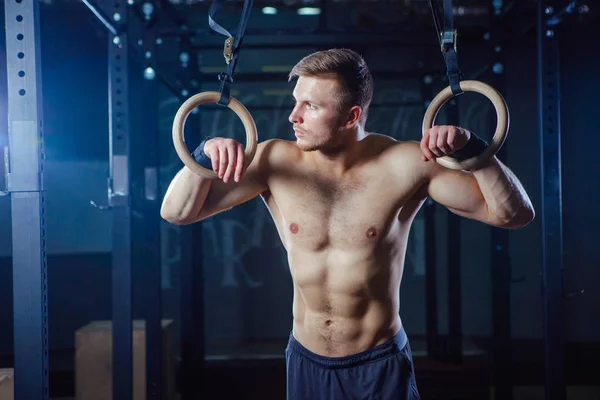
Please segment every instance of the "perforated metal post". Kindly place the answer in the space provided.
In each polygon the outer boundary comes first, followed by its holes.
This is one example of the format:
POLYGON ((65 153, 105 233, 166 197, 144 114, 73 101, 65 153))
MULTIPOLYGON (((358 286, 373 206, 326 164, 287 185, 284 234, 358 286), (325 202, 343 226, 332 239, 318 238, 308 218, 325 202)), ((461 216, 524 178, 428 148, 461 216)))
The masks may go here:
MULTIPOLYGON (((181 400, 192 400, 205 397, 204 369, 205 365, 205 334, 204 323, 205 317, 204 306, 204 264, 203 245, 202 224, 193 224, 181 227, 180 233, 182 253, 181 268, 182 281, 181 286, 181 301, 183 313, 181 315, 181 400)), ((198 82, 194 80, 199 70, 197 54, 192 50, 189 41, 181 41, 181 51, 189 54, 187 66, 182 65, 178 75, 182 77, 183 84, 189 96, 201 90, 198 82)), ((200 126, 202 107, 199 107, 199 114, 192 114, 188 117, 186 137, 190 138, 190 143, 200 143, 202 134, 200 126)))
POLYGON ((112 396, 113 400, 127 400, 133 398, 132 315, 132 266, 133 262, 132 239, 132 212, 130 191, 131 185, 131 136, 129 120, 129 59, 128 52, 130 39, 126 28, 128 20, 128 3, 122 0, 100 0, 96 3, 84 0, 86 5, 108 29, 107 43, 108 47, 109 153, 108 207, 111 211, 113 220, 112 242, 113 246, 112 259, 112 396))
POLYGON ((6 178, 8 191, 11 196, 12 230, 14 337, 15 399, 49 399, 49 394, 47 270, 45 247, 44 200, 43 183, 43 141, 40 38, 39 3, 35 1, 5 0, 5 21, 7 60, 9 167, 6 178))
MULTIPOLYGON (((159 108, 158 81, 156 77, 156 39, 152 29, 138 29, 143 32, 142 41, 137 43, 143 54, 143 63, 136 63, 133 72, 141 82, 140 93, 131 99, 138 104, 139 109, 135 115, 139 115, 140 127, 135 134, 133 172, 135 186, 144 188, 143 195, 136 196, 133 203, 134 209, 143 218, 136 218, 135 223, 136 227, 134 237, 139 237, 139 252, 137 249, 135 269, 142 279, 141 286, 144 291, 144 318, 146 322, 146 381, 147 399, 161 399, 164 387, 162 379, 163 363, 162 326, 161 328, 162 298, 160 250, 160 226, 161 222, 160 211, 161 200, 158 188, 159 156, 159 108)), ((135 25, 142 25, 138 19, 129 18, 130 31, 138 31, 135 25)))
MULTIPOLYGON (((501 228, 491 228, 490 254, 491 266, 492 308, 493 362, 494 392, 497 399, 509 400, 513 399, 513 377, 512 373, 510 309, 511 263, 509 249, 509 231, 501 228)), ((490 0, 490 27, 489 48, 491 72, 488 83, 498 90, 501 94, 506 95, 504 46, 502 25, 503 3, 494 0, 490 0)), ((494 133, 496 126, 496 120, 495 111, 490 106, 487 128, 488 132, 494 133)), ((503 145, 496 155, 503 163, 508 163, 508 156, 507 145, 503 145)))
MULTIPOLYGON (((129 400, 133 397, 132 316, 132 221, 130 185, 131 177, 131 133, 129 123, 129 59, 128 55, 129 37, 126 30, 121 30, 118 35, 108 34, 109 123, 110 159, 110 173, 112 180, 109 184, 109 205, 112 209, 113 223, 112 286, 112 309, 113 361, 112 367, 113 377, 113 400, 129 400)), ((106 10, 107 15, 119 14, 118 21, 121 25, 127 24, 128 16, 127 3, 122 0, 111 1, 101 0, 101 7, 106 10)))
POLYGON ((548 20, 554 16, 554 10, 561 6, 561 2, 554 0, 538 1, 537 15, 538 19, 537 36, 538 51, 539 127, 541 165, 541 205, 539 214, 542 230, 542 290, 544 302, 544 332, 546 361, 545 378, 546 400, 566 400, 564 364, 565 360, 563 292, 563 258, 561 161, 560 90, 559 45, 557 27, 548 25, 548 20))
POLYGON ((141 309, 146 337, 145 353, 146 393, 148 399, 161 399, 164 395, 162 377, 163 362, 162 323, 162 299, 160 252, 160 203, 158 183, 159 162, 158 147, 158 75, 155 64, 155 38, 151 28, 144 25, 153 21, 156 6, 150 2, 142 3, 81 0, 108 30, 109 84, 109 110, 110 176, 108 182, 108 208, 113 212, 113 279, 112 283, 113 319, 113 399, 129 399, 133 397, 132 328, 134 314, 132 305, 134 292, 133 288, 140 288, 141 309), (134 286, 133 278, 134 274, 138 280, 134 286))

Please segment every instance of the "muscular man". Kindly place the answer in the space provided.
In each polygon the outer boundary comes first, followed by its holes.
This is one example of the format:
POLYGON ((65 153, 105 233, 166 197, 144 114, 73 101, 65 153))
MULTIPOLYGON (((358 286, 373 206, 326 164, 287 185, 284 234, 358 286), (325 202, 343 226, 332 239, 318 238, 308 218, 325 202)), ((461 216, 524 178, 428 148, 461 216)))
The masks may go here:
POLYGON ((174 224, 190 224, 229 209, 260 195, 272 216, 287 253, 293 284, 293 326, 286 352, 288 399, 419 399, 413 368, 411 351, 399 314, 399 292, 410 225, 425 199, 429 197, 458 215, 495 226, 510 229, 522 227, 534 218, 533 208, 526 192, 511 171, 495 158, 473 171, 457 171, 444 168, 435 161, 436 157, 481 151, 482 141, 465 129, 448 126, 436 126, 425 133, 420 143, 411 141, 401 142, 384 135, 366 132, 365 126, 373 89, 372 77, 363 59, 355 52, 344 49, 333 49, 308 55, 291 70, 290 79, 297 79, 294 91, 295 106, 289 117, 295 133, 296 141, 270 140, 260 143, 253 162, 245 170, 243 145, 233 139, 211 138, 194 152, 197 161, 213 168, 219 178, 214 180, 199 177, 185 167, 175 176, 165 196, 161 212, 163 218, 174 224))

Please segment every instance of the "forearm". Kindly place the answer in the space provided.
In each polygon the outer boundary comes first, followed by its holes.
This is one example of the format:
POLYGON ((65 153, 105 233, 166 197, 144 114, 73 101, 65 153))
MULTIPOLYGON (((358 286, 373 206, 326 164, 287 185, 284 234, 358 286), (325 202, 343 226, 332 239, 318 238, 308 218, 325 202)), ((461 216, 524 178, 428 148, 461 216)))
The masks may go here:
POLYGON ((161 208, 161 217, 170 222, 176 224, 185 224, 194 222, 203 206, 211 186, 212 180, 200 177, 184 166, 176 175, 171 182, 167 190, 161 208))
POLYGON ((533 207, 529 198, 525 190, 520 182, 510 169, 500 162, 496 157, 492 157, 485 165, 473 170, 473 174, 477 181, 482 194, 485 200, 489 214, 496 220, 498 225, 509 228, 523 226, 530 222, 534 215, 533 207))

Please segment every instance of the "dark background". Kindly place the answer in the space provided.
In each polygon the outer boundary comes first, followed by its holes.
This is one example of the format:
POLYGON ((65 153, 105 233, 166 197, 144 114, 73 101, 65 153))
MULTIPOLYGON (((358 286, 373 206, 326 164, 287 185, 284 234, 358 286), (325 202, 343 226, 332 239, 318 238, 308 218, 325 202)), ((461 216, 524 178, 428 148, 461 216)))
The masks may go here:
MULTIPOLYGON (((108 142, 107 33, 90 12, 79 2, 60 2, 41 6, 43 105, 46 151, 46 206, 51 370, 72 370, 75 331, 92 321, 111 319, 111 233, 114 228, 110 212, 90 207, 90 200, 105 204, 108 167, 108 142)), ((292 84, 286 82, 286 73, 300 58, 321 47, 348 46, 362 52, 375 75, 375 94, 367 128, 399 139, 418 140, 424 109, 422 82, 428 72, 433 72, 432 94, 444 88, 444 65, 435 37, 430 11, 426 2, 375 3, 353 7, 338 5, 325 26, 345 28, 339 33, 300 33, 323 22, 317 17, 297 17, 293 7, 282 6, 278 16, 261 15, 262 2, 255 6, 248 29, 273 30, 267 34, 248 34, 236 73, 254 75, 233 83, 233 94, 250 109, 257 123, 260 141, 274 137, 293 139, 289 121, 292 84), (392 26, 398 31, 382 37, 360 31, 392 26), (292 35, 285 32, 293 27, 299 31, 292 35)), ((589 14, 569 16, 560 28, 562 163, 565 292, 586 291, 565 301, 565 333, 569 346, 568 360, 592 355, 600 339, 599 251, 597 228, 600 216, 597 212, 600 166, 595 157, 600 144, 597 128, 600 55, 597 50, 597 11, 592 7, 589 14)), ((203 229, 206 349, 208 355, 236 354, 237 344, 274 343, 253 352, 281 356, 291 327, 291 282, 284 251, 266 208, 258 198, 201 223, 203 229)), ((509 232, 510 268, 515 281, 510 290, 511 337, 516 361, 543 363, 543 300, 541 290, 540 155, 534 2, 521 2, 506 13, 506 39, 502 48, 506 98, 512 119, 503 160, 522 182, 539 215, 527 228, 509 232)), ((462 324, 466 350, 485 353, 492 333, 492 292, 490 236, 493 228, 465 219, 460 220, 462 324)), ((401 295, 401 314, 416 354, 426 356, 424 345, 418 341, 425 337, 425 252, 423 215, 421 211, 412 229, 401 295)), ((13 349, 10 196, 0 198, 0 357, 9 364, 13 349)), ((492 48, 485 36, 489 15, 483 13, 456 19, 466 33, 459 43, 459 63, 467 79, 492 80, 492 48)), ((162 223, 162 256, 163 318, 180 319, 181 255, 178 227, 162 223)), ((171 123, 181 100, 162 85, 159 112, 161 155, 160 185, 163 193, 181 164, 171 145, 171 123)), ((449 242, 446 210, 436 208, 440 333, 447 333, 447 274, 445 252, 449 242)), ((217 74, 223 70, 222 37, 200 36, 205 49, 195 54, 204 80, 194 92, 218 88, 217 74)), ((459 98, 461 125, 490 138, 486 120, 493 117, 488 100, 472 93, 459 98)), ((232 111, 210 108, 202 112, 201 134, 244 138, 241 125, 232 111)), ((158 70, 171 81, 177 81, 179 42, 166 36, 157 48, 158 70)), ((180 15, 190 17, 190 26, 208 30, 206 2, 179 8, 180 15)), ((134 307, 138 314, 143 302, 142 282, 134 282, 134 307)), ((144 110, 132 104, 132 120, 144 119, 144 110)), ((486 10, 486 1, 467 3, 474 10, 486 10)), ((0 130, 0 145, 7 146, 6 123, 0 130)), ((6 119, 6 95, 1 95, 0 111, 6 119)), ((132 74, 141 77, 144 68, 134 63, 132 74)), ((6 72, 0 73, 1 90, 6 92, 6 72)), ((237 14, 232 12, 228 27, 237 24, 237 14)))

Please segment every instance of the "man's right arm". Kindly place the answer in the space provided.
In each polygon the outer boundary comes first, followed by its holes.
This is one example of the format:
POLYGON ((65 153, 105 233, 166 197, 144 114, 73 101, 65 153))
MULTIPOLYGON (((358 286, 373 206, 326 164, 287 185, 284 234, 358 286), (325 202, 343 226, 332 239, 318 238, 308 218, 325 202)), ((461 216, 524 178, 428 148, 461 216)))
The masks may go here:
MULTIPOLYGON (((227 181, 200 177, 184 166, 176 175, 171 182, 164 197, 161 209, 161 217, 171 223, 179 225, 190 224, 201 220, 245 202, 268 190, 266 179, 269 167, 267 157, 268 150, 264 151, 269 141, 258 144, 254 159, 242 175, 239 183, 232 179, 227 181)), ((228 160, 234 164, 239 160, 228 160)))

